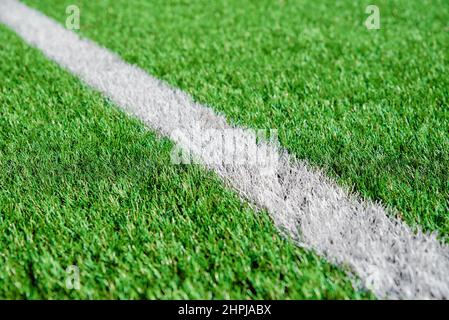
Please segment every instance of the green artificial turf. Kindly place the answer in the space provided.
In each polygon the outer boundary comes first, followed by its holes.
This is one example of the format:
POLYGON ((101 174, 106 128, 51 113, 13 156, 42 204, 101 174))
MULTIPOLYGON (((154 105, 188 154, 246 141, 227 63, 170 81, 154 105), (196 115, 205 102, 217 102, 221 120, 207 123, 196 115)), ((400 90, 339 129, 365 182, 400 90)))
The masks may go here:
POLYGON ((66 19, 65 7, 72 3, 81 8, 81 33, 118 53, 126 60, 142 67, 154 75, 192 94, 197 100, 225 113, 232 123, 249 127, 278 129, 281 143, 299 158, 306 159, 363 196, 392 207, 412 226, 420 225, 427 231, 438 230, 444 237, 449 235, 449 93, 449 7, 446 0, 420 0, 376 1, 381 13, 381 30, 368 30, 364 27, 365 11, 368 1, 300 0, 260 0, 248 1, 236 0, 202 1, 164 0, 25 0, 30 4, 62 22, 66 19))
POLYGON ((224 188, 215 176, 196 166, 172 165, 170 161, 171 142, 157 137, 136 120, 130 119, 107 101, 25 44, 13 33, 0 26, 0 180, 0 298, 158 298, 169 299, 190 298, 281 299, 304 298, 373 298, 369 293, 355 291, 344 273, 313 254, 298 248, 289 241, 281 238, 265 212, 255 213, 232 192, 224 188), (76 265, 80 271, 80 291, 65 288, 66 267, 76 265))

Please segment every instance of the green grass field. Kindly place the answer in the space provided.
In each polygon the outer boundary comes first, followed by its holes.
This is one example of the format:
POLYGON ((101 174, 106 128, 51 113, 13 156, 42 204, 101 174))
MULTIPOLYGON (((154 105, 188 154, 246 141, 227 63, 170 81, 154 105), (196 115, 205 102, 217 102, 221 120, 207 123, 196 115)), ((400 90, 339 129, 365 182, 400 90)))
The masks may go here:
POLYGON ((75 2, 81 10, 81 33, 118 53, 127 61, 138 65, 156 76, 188 92, 199 101, 225 114, 233 123, 255 128, 278 129, 281 143, 299 158, 307 159, 362 195, 395 208, 403 219, 411 225, 419 224, 426 230, 439 232, 444 236, 449 235, 449 97, 448 93, 449 83, 449 8, 445 0, 418 1, 375 1, 381 10, 381 30, 369 31, 364 26, 366 1, 299 0, 293 1, 260 0, 254 1, 212 1, 120 0, 80 1, 26 0, 33 6, 62 22, 66 20, 65 7, 75 2))
POLYGON ((9 31, 0 26, 0 43, 6 44, 0 52, 0 169, 0 298, 155 298, 173 299, 190 298, 276 299, 291 298, 350 298, 371 297, 367 293, 355 292, 345 274, 313 254, 300 249, 280 237, 266 214, 256 214, 232 192, 225 190, 214 176, 195 166, 175 166, 170 164, 171 142, 157 138, 141 124, 127 117, 101 97, 27 46, 9 31), (81 291, 65 289, 66 267, 77 265, 81 273, 81 291))
MULTIPOLYGON (((338 268, 280 236, 266 213, 256 213, 233 192, 225 188, 215 176, 197 166, 177 166, 170 164, 171 141, 157 137, 150 131, 31 48, 10 31, 0 25, 0 247, 0 298, 197 298, 282 299, 374 298, 369 292, 354 289, 344 267, 338 268), (77 265, 81 272, 81 290, 67 290, 64 285, 68 265, 77 265)), ((427 231, 437 231, 447 241, 449 234, 449 55, 449 8, 445 0, 380 1, 382 29, 369 32, 364 26, 366 1, 296 0, 219 1, 147 0, 25 0, 29 4, 64 24, 67 6, 74 3, 81 8, 81 34, 118 53, 124 59, 190 94, 197 100, 226 115, 230 122, 252 128, 278 129, 281 144, 299 159, 306 159, 355 192, 393 208, 410 226, 420 226, 427 231)))

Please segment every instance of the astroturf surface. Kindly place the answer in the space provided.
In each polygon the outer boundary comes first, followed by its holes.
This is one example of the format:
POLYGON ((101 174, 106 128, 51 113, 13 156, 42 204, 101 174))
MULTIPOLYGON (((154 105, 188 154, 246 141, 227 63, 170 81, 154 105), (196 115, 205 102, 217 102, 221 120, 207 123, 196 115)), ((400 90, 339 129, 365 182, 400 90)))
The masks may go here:
POLYGON ((280 236, 265 212, 255 213, 232 192, 224 188, 214 175, 192 165, 171 165, 170 160, 171 142, 157 137, 139 122, 129 118, 106 100, 25 44, 10 31, 0 26, 0 132, 0 298, 157 298, 170 299, 189 298, 280 299, 303 298, 371 298, 368 293, 355 291, 344 273, 313 254, 299 248, 280 236), (68 290, 65 286, 66 268, 75 264, 80 270, 80 290, 68 290))
POLYGON ((127 61, 138 65, 157 77, 190 93, 196 100, 222 112, 235 124, 255 128, 277 129, 283 146, 298 157, 322 168, 342 185, 352 188, 363 196, 393 208, 411 226, 421 225, 426 231, 438 231, 446 238, 449 233, 449 106, 449 55, 449 7, 444 0, 423 1, 419 0, 375 1, 381 12, 381 30, 367 30, 364 26, 366 1, 303 0, 291 1, 258 0, 254 1, 228 0, 224 1, 110 0, 26 0, 26 2, 63 23, 66 18, 65 7, 70 4, 78 5, 81 11, 81 33, 116 52, 127 61))

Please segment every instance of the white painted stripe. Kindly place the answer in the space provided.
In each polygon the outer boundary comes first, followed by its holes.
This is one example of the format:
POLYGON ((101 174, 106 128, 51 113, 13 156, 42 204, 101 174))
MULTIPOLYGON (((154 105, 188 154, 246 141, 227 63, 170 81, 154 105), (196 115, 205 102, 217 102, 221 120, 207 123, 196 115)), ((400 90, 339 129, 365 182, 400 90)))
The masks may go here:
MULTIPOLYGON (((279 228, 287 232, 301 245, 314 250, 334 263, 348 265, 379 298, 449 298, 449 251, 447 246, 440 243, 434 235, 415 234, 402 222, 387 217, 385 209, 378 204, 362 200, 342 189, 321 173, 311 168, 304 162, 296 160, 285 151, 263 143, 258 147, 266 147, 280 157, 275 174, 266 175, 250 166, 208 165, 243 197, 268 211, 279 228)), ((13 0, 0 0, 0 21, 11 28, 27 42, 40 50, 47 56, 111 99, 125 111, 139 118, 150 127, 182 144, 183 148, 194 151, 201 150, 201 138, 207 128, 232 128, 223 117, 216 114, 208 108, 194 102, 188 95, 161 82, 141 70, 122 61, 118 56, 88 40, 83 39, 42 14, 13 0), (177 130, 191 133, 191 139, 188 144, 173 133, 177 130), (178 115, 182 121, 174 121, 178 115)), ((251 131, 241 130, 241 138, 251 137, 251 131)))

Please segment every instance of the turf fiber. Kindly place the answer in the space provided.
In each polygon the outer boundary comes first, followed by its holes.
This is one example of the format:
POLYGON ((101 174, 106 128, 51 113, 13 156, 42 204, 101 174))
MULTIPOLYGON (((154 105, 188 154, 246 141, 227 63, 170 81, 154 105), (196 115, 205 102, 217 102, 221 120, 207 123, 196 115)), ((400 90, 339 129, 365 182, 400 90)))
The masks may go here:
POLYGON ((375 1, 381 12, 381 30, 367 30, 364 26, 366 1, 296 0, 219 1, 111 0, 90 1, 84 0, 25 0, 31 5, 62 22, 66 19, 65 7, 70 4, 77 4, 81 11, 81 33, 118 53, 127 61, 138 65, 157 77, 190 93, 196 100, 222 112, 235 124, 255 128, 277 129, 282 144, 299 158, 306 159, 363 196, 381 202, 395 210, 411 226, 420 225, 425 231, 438 231, 445 239, 449 234, 449 96, 448 92, 449 8, 445 0, 422 0, 375 1))
POLYGON ((347 276, 340 270, 311 253, 296 247, 287 239, 281 239, 265 212, 255 213, 232 192, 224 189, 216 177, 196 166, 175 166, 170 163, 171 142, 157 137, 137 121, 126 116, 98 94, 93 92, 17 38, 12 32, 0 26, 0 43, 4 44, 0 53, 0 239, 2 249, 0 256, 0 298, 92 298, 160 298, 165 299, 196 298, 272 299, 313 298, 373 298, 368 292, 354 290, 347 276), (66 267, 76 265, 81 273, 81 290, 66 289, 66 267))

